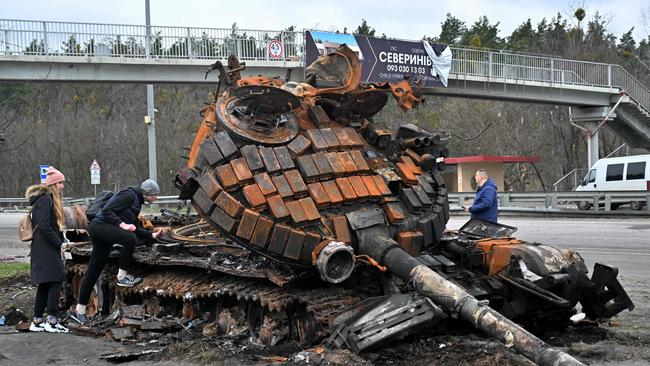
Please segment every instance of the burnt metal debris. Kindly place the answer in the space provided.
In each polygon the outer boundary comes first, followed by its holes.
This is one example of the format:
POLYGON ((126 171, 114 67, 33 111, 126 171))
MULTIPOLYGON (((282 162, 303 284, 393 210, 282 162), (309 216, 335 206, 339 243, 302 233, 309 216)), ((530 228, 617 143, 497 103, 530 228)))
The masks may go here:
MULTIPOLYGON (((216 101, 200 111, 203 118, 185 165, 174 180, 182 199, 190 200, 201 221, 166 210, 152 221, 152 225, 176 227, 154 244, 146 243, 135 249, 135 273, 144 280, 135 288, 119 288, 114 285, 115 266, 108 266, 98 283, 89 311, 106 315, 131 305, 139 305, 147 318, 156 319, 155 328, 171 328, 164 323, 169 316, 202 325, 204 335, 245 333, 264 346, 295 338, 305 347, 323 341, 330 347, 344 347, 360 353, 453 318, 460 318, 541 365, 572 365, 581 363, 566 353, 549 346, 530 332, 567 326, 579 303, 589 319, 608 318, 634 306, 617 280, 617 269, 598 263, 590 279, 583 258, 572 250, 525 242, 512 237, 516 227, 470 220, 458 233, 444 230, 449 217, 449 203, 442 174, 450 135, 430 132, 408 123, 391 132, 376 125, 371 118, 387 104, 389 93, 404 111, 422 102, 406 80, 397 84, 362 84, 358 56, 344 45, 307 68, 306 82, 293 82, 265 76, 240 77, 243 66, 231 58, 231 71, 218 62, 209 69, 219 71, 219 87, 216 101)), ((90 249, 89 245, 75 245, 67 262, 69 281, 64 302, 71 306, 85 272, 90 249)), ((132 332, 115 326, 119 321, 102 330, 117 338, 128 338, 132 332)), ((146 329, 144 318, 120 324, 146 329)))

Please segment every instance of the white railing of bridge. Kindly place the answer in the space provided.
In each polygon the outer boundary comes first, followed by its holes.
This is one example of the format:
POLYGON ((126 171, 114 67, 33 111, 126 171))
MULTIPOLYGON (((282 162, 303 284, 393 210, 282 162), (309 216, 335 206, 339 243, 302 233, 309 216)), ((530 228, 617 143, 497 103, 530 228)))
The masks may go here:
MULTIPOLYGON (((82 56, 102 56, 132 58, 145 58, 148 44, 151 57, 170 59, 225 59, 231 54, 236 54, 241 61, 304 61, 305 51, 305 33, 301 31, 292 31, 162 26, 151 26, 151 36, 147 36, 147 26, 141 25, 82 23, 0 19, 0 54, 11 55, 82 56), (271 58, 268 51, 270 40, 279 39, 284 47, 283 57, 278 59, 271 58)), ((451 46, 453 57, 451 76, 460 79, 468 77, 482 77, 494 82, 516 82, 520 81, 545 82, 557 87, 565 85, 577 85, 622 88, 647 111, 650 111, 650 91, 639 81, 618 65, 573 60, 511 52, 467 48, 451 46)))
POLYGON ((560 87, 564 85, 577 85, 614 88, 619 88, 624 91, 645 110, 650 112, 650 90, 628 72, 619 65, 563 59, 549 56, 541 56, 501 51, 483 50, 458 47, 452 47, 453 60, 450 76, 460 80, 464 79, 468 76, 485 78, 493 82, 516 83, 522 81, 529 82, 543 82, 553 86, 560 87))
POLYGON ((304 32, 288 31, 221 28, 207 28, 164 26, 151 26, 151 36, 147 36, 147 26, 141 25, 83 23, 0 19, 0 41, 4 54, 19 55, 74 56, 102 56, 136 58, 145 58, 147 44, 149 45, 151 57, 174 59, 225 59, 231 54, 236 54, 240 60, 287 61, 301 61, 304 54, 304 32), (284 47, 283 58, 274 58, 268 54, 269 44, 273 40, 280 40, 284 47))

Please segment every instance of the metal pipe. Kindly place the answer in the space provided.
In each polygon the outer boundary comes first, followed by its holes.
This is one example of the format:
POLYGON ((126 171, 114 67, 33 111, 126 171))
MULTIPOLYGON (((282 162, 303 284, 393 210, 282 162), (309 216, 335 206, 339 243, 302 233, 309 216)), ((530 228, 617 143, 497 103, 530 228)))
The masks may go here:
POLYGON ((408 148, 420 148, 423 144, 423 140, 417 137, 413 138, 405 139, 401 142, 403 147, 408 148))
MULTIPOLYGON (((421 264, 414 258, 402 250, 394 240, 390 238, 384 225, 374 225, 364 228, 357 227, 356 231, 360 253, 368 255, 384 266, 394 275, 413 284, 417 292, 432 299, 435 303, 446 311, 457 315, 473 324, 476 328, 501 341, 508 347, 512 347, 530 360, 542 366, 571 366, 583 364, 568 354, 552 347, 510 320, 484 303, 479 301, 457 285, 447 280, 429 268, 421 264)), ((348 214, 351 223, 362 220, 355 220, 355 215, 361 210, 348 214)), ((360 215, 369 216, 367 210, 360 215)), ((374 222, 366 218, 365 222, 374 222)))
POLYGON ((331 241, 317 253, 316 260, 316 266, 320 274, 322 279, 331 283, 339 283, 347 279, 354 270, 355 262, 355 258, 353 249, 350 246, 340 242, 331 241))

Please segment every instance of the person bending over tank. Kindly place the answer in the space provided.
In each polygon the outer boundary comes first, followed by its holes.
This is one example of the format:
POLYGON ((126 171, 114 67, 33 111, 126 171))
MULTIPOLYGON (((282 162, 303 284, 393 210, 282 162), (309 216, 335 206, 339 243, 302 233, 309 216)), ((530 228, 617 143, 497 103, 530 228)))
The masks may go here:
POLYGON ((475 178, 477 185, 477 190, 474 202, 471 207, 465 207, 465 212, 470 213, 472 219, 479 219, 485 221, 496 223, 498 218, 497 186, 493 180, 489 178, 486 170, 480 169, 475 173, 475 178))
POLYGON ((83 324, 87 321, 86 308, 92 290, 104 267, 114 244, 121 244, 117 285, 124 287, 133 287, 143 280, 128 273, 136 243, 136 238, 145 239, 156 239, 161 232, 158 230, 154 232, 144 229, 137 223, 142 204, 146 201, 153 204, 160 192, 158 184, 149 178, 139 186, 132 186, 117 193, 104 205, 89 225, 88 230, 93 246, 86 274, 80 289, 78 303, 75 310, 72 314, 72 318, 83 324))

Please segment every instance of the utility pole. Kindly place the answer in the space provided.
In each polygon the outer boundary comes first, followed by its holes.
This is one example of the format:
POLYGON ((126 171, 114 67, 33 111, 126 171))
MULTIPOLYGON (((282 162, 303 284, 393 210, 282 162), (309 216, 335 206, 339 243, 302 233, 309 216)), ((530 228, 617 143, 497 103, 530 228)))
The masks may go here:
MULTIPOLYGON (((149 178, 157 182, 156 142, 155 129, 155 114, 153 90, 153 84, 147 84, 146 88, 147 92, 147 118, 144 120, 148 122, 148 144, 149 178)), ((148 60, 151 56, 151 34, 150 11, 150 0, 145 0, 146 22, 146 33, 145 54, 148 60)))

